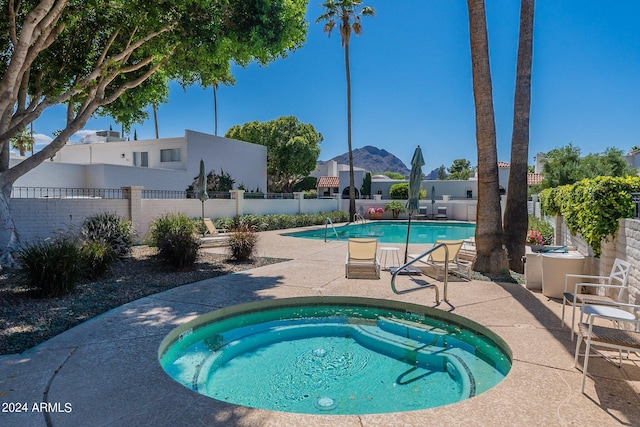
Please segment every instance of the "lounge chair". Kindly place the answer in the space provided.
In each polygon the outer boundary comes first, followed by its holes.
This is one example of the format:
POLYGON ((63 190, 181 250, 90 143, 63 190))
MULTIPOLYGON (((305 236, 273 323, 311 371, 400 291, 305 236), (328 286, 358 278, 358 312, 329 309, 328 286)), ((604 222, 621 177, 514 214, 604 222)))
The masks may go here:
POLYGON ((225 246, 229 245, 230 237, 232 233, 227 233, 226 229, 217 229, 213 223, 210 218, 204 218, 203 221, 206 228, 205 235, 202 237, 200 237, 200 243, 202 247, 210 247, 225 246))
POLYGON ((565 275, 565 284, 563 297, 561 328, 564 326, 564 321, 565 307, 567 303, 572 306, 571 333, 571 338, 573 341, 573 327, 575 320, 576 307, 584 304, 617 305, 622 299, 623 293, 628 287, 628 282, 631 264, 620 259, 616 259, 609 276, 596 276, 576 274, 569 274, 565 275), (569 289, 568 283, 568 279, 584 279, 592 282, 586 283, 579 282, 575 283, 572 289, 569 289), (618 290, 616 300, 607 294, 611 289, 618 290), (598 290, 603 290, 602 294, 598 294, 598 290))
POLYGON ((377 255, 377 250, 378 240, 374 238, 350 238, 348 241, 348 251, 345 264, 345 278, 355 278, 356 273, 364 273, 366 277, 375 276, 376 280, 380 278, 380 264, 377 255))
MULTIPOLYGON (((439 279, 440 270, 444 273, 446 265, 450 274, 455 274, 468 279, 470 276, 472 263, 468 261, 463 261, 459 259, 459 253, 463 244, 463 240, 439 240, 434 243, 435 246, 441 243, 445 244, 448 250, 448 263, 446 260, 446 253, 445 248, 441 246, 429 254, 426 260, 421 259, 413 265, 420 269, 423 273, 427 274, 429 270, 436 270, 436 279, 439 279)), ((418 258, 421 254, 408 254, 406 258, 418 258)))
POLYGON ((438 207, 437 208, 437 214, 435 215, 435 219, 438 220, 447 220, 447 207, 445 206, 440 206, 438 207))
MULTIPOLYGON (((606 310, 608 306, 600 306, 602 313, 590 313, 586 322, 582 322, 582 315, 578 327, 578 338, 575 351, 574 363, 574 367, 577 366, 581 342, 584 340, 586 345, 584 356, 582 383, 581 391, 584 393, 584 389, 588 366, 589 359, 592 350, 605 358, 620 368, 622 360, 622 351, 640 351, 640 333, 638 329, 640 322, 632 313, 636 312, 640 310, 640 306, 631 304, 621 304, 611 310, 606 310), (622 322, 634 326, 633 330, 597 325, 594 323, 599 319, 609 320, 619 324, 622 322), (616 363, 608 356, 591 347, 602 347, 618 351, 618 356, 620 359, 620 363, 616 363), (632 311, 622 311, 621 306, 632 311), (604 313, 608 311, 609 315, 604 313)), ((594 311, 595 306, 581 305, 581 312, 594 311)))
POLYGON ((215 236, 223 234, 227 234, 227 230, 225 229, 217 229, 214 224, 210 218, 203 218, 203 221, 206 228, 205 235, 208 235, 215 236))

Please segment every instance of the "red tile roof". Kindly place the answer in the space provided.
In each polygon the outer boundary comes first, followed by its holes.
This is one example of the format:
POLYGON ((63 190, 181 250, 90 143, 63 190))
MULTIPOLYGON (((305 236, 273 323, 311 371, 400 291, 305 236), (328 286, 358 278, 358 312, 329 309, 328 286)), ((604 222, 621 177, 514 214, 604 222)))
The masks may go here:
POLYGON ((498 168, 509 168, 510 166, 510 164, 506 162, 499 161, 498 164, 498 168))
POLYGON ((339 187, 339 177, 320 177, 317 182, 317 188, 335 188, 339 187))

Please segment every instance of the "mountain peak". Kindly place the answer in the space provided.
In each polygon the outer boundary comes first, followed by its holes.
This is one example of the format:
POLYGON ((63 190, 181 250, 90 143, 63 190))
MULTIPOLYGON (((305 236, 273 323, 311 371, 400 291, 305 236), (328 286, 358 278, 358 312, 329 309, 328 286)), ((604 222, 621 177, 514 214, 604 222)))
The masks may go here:
MULTIPOLYGON (((354 150, 353 151, 353 159, 354 167, 358 167, 370 172, 374 175, 389 171, 399 173, 404 176, 408 176, 410 172, 409 168, 401 160, 391 153, 385 150, 372 146, 368 145, 354 150)), ((331 159, 341 164, 349 164, 348 153, 344 153, 331 159)))

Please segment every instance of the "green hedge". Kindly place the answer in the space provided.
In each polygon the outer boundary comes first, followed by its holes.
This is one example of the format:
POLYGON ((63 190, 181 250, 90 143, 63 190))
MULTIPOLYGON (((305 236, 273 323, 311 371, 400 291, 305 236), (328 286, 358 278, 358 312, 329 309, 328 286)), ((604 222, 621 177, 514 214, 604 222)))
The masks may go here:
POLYGON ((631 218, 634 214, 634 205, 630 193, 640 192, 640 177, 628 177, 624 178, 603 176, 592 179, 586 179, 573 184, 543 190, 540 194, 541 203, 544 212, 550 215, 561 215, 573 236, 578 234, 590 245, 594 252, 594 256, 599 257, 601 253, 601 245, 603 241, 608 241, 609 236, 613 236, 618 229, 620 218, 631 218))
POLYGON ((326 212, 310 214, 283 214, 261 215, 248 214, 233 218, 219 218, 214 223, 217 228, 236 229, 236 228, 245 227, 258 231, 275 230, 302 227, 316 225, 321 225, 325 223, 326 218, 330 218, 335 223, 348 221, 348 213, 341 211, 334 211, 332 212, 326 212))

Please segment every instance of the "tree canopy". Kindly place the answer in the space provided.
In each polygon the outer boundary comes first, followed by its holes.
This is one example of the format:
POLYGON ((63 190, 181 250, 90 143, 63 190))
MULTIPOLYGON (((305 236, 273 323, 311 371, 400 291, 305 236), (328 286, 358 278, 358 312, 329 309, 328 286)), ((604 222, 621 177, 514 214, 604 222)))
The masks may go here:
POLYGON ((113 117, 126 127, 144 118, 143 109, 150 105, 157 105, 166 99, 168 81, 175 81, 185 85, 197 83, 206 86, 216 83, 232 84, 231 62, 243 66, 252 62, 266 64, 301 46, 304 41, 308 25, 304 18, 307 0, 269 1, 252 0, 237 2, 214 0, 190 0, 147 2, 127 0, 0 0, 3 19, 0 20, 0 193, 0 248, 16 247, 17 238, 8 205, 11 188, 15 180, 54 155, 93 114, 105 114, 113 117), (47 108, 58 104, 67 105, 67 116, 53 140, 39 152, 10 168, 9 159, 9 140, 41 115, 47 108))
POLYGON ((285 116, 271 121, 263 122, 254 121, 232 127, 225 133, 226 137, 267 146, 267 168, 269 191, 276 192, 291 192, 295 184, 301 181, 311 172, 315 169, 320 150, 319 144, 323 140, 323 136, 310 124, 301 123, 295 116, 285 116))
POLYGON ((448 174, 446 178, 448 180, 468 180, 473 173, 473 169, 471 166, 471 162, 465 159, 455 159, 452 164, 448 169, 448 174))
POLYGON ((580 148, 570 144, 566 146, 551 150, 545 154, 543 168, 544 179, 540 184, 540 188, 553 188, 564 185, 572 184, 586 178, 591 179, 601 176, 623 177, 637 175, 637 170, 628 164, 625 159, 622 151, 614 148, 608 148, 602 153, 594 153, 581 157, 580 148))

